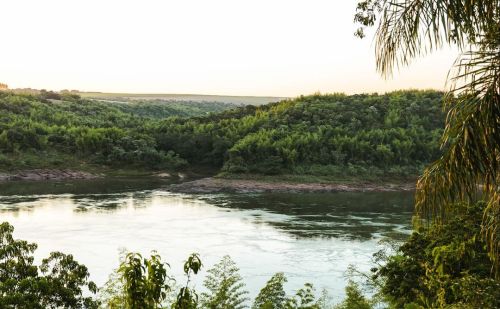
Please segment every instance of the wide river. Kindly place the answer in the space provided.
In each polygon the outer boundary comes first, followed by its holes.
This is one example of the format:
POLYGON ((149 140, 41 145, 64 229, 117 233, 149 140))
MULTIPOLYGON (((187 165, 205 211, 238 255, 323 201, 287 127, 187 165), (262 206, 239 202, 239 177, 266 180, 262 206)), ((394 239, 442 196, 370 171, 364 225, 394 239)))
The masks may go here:
MULTIPOLYGON (((170 193, 166 188, 169 182, 156 179, 143 178, 139 179, 125 179, 55 182, 15 182, 0 184, 0 221, 9 221, 15 228, 15 237, 39 244, 36 256, 38 261, 54 250, 73 254, 78 261, 88 266, 92 279, 101 286, 119 263, 120 251, 124 249, 146 254, 155 249, 171 266, 172 272, 180 282, 184 281, 181 270, 183 261, 192 251, 200 254, 206 270, 227 254, 236 262, 252 298, 275 272, 282 271, 289 278, 285 288, 291 293, 307 282, 313 283, 319 292, 325 287, 335 302, 343 298, 347 266, 352 265, 363 271, 370 269, 372 255, 384 246, 379 242, 384 239, 401 240, 409 234, 414 194, 405 192, 365 193, 323 193, 319 194, 285 193, 191 195, 170 193)), ((195 282, 197 288, 201 289, 204 273, 202 270, 195 282)))

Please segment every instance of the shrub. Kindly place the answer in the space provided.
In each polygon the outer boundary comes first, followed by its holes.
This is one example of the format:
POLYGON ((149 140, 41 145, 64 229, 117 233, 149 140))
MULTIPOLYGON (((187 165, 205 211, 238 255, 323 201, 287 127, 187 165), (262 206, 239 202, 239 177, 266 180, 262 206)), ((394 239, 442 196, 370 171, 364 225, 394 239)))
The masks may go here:
POLYGON ((242 281, 238 268, 227 254, 223 259, 212 268, 208 270, 208 274, 204 282, 204 285, 209 292, 202 294, 202 307, 213 309, 240 309, 245 307, 244 303, 249 299, 245 297, 248 292, 244 290, 245 285, 242 281))
POLYGON ((36 244, 21 240, 15 240, 12 235, 14 228, 5 221, 0 227, 0 308, 83 308, 97 308, 98 303, 89 296, 83 296, 85 289, 89 295, 97 293, 97 287, 93 282, 88 280, 89 274, 87 268, 73 259, 73 256, 57 252, 50 253, 49 258, 43 259, 40 266, 34 265, 34 253, 37 248, 36 244))

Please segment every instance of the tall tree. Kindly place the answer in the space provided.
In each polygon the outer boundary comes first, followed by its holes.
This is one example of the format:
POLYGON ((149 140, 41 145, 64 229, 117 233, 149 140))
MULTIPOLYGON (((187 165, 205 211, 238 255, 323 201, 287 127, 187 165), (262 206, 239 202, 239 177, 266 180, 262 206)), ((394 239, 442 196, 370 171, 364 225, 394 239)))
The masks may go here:
POLYGON ((394 68, 407 65, 416 57, 427 54, 446 45, 458 46, 460 53, 449 75, 450 88, 444 101, 444 108, 448 114, 442 144, 444 151, 441 157, 427 168, 417 183, 416 202, 417 214, 422 218, 440 222, 446 221, 458 201, 470 202, 480 197, 489 201, 483 215, 483 236, 487 241, 490 259, 494 262, 496 275, 500 276, 500 229, 500 193, 499 189, 500 163, 500 0, 366 0, 358 2, 355 21, 361 25, 355 35, 364 37, 364 28, 379 24, 375 35, 376 61, 378 71, 385 76, 392 74, 394 68))

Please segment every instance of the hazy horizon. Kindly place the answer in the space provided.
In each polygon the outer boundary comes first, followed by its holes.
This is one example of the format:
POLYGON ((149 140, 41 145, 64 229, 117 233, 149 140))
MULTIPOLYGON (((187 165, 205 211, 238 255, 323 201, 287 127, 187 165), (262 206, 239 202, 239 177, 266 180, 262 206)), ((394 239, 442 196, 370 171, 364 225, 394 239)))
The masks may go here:
POLYGON ((408 88, 392 89, 384 91, 378 91, 371 92, 363 91, 352 93, 347 93, 342 91, 332 92, 319 92, 319 91, 308 93, 304 93, 293 96, 258 95, 238 95, 219 93, 212 94, 202 93, 165 93, 157 92, 153 93, 143 92, 119 92, 87 91, 76 89, 46 89, 48 88, 18 87, 14 88, 9 86, 8 90, 30 90, 38 91, 42 90, 60 92, 66 91, 75 92, 85 97, 96 98, 103 94, 103 98, 116 96, 133 97, 137 97, 146 96, 154 98, 164 96, 181 97, 183 96, 188 97, 192 96, 194 97, 198 96, 203 97, 246 97, 267 98, 290 99, 296 98, 302 96, 307 96, 319 94, 320 95, 335 95, 339 94, 352 95, 358 95, 365 94, 369 95, 376 94, 383 94, 401 91, 441 91, 441 89, 429 88, 408 88))
POLYGON ((457 54, 454 50, 444 49, 414 62, 409 68, 403 68, 390 79, 385 80, 376 72, 372 37, 359 40, 353 34, 356 27, 353 22, 356 0, 339 3, 329 0, 297 1, 251 1, 236 2, 227 0, 207 1, 152 1, 146 6, 137 1, 47 1, 22 0, 2 4, 8 14, 0 20, 3 40, 10 43, 0 51, 0 82, 7 83, 10 88, 27 88, 56 90, 69 89, 91 92, 124 93, 291 97, 316 93, 380 93, 403 89, 444 89, 447 73, 457 54))

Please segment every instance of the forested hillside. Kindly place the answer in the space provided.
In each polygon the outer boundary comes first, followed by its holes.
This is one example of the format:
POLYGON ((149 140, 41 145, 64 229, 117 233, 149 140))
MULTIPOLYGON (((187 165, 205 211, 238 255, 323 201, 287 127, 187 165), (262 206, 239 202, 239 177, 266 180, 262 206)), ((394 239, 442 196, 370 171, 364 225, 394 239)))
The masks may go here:
POLYGON ((434 91, 401 91, 382 95, 315 95, 259 106, 247 106, 196 117, 180 117, 174 112, 167 118, 159 119, 158 114, 169 115, 166 108, 157 103, 119 104, 89 100, 70 94, 50 99, 46 94, 34 96, 0 92, 0 169, 42 167, 75 164, 171 169, 202 165, 218 168, 227 173, 339 175, 416 175, 424 165, 438 156, 444 117, 440 109, 442 94, 434 91))
POLYGON ((242 105, 214 101, 212 102, 182 101, 155 99, 153 100, 138 100, 120 99, 123 101, 97 100, 97 101, 105 103, 118 109, 123 112, 143 117, 160 119, 174 116, 185 117, 190 117, 204 115, 211 113, 221 112, 226 110, 235 108, 242 105))
POLYGON ((322 175, 416 175, 423 166, 437 157, 439 153, 439 141, 442 131, 444 117, 440 108, 442 93, 430 91, 406 91, 380 95, 314 95, 257 107, 250 106, 200 118, 169 120, 162 121, 151 132, 161 149, 171 149, 190 162, 220 166, 228 173, 262 173, 269 174, 288 173, 322 175))

